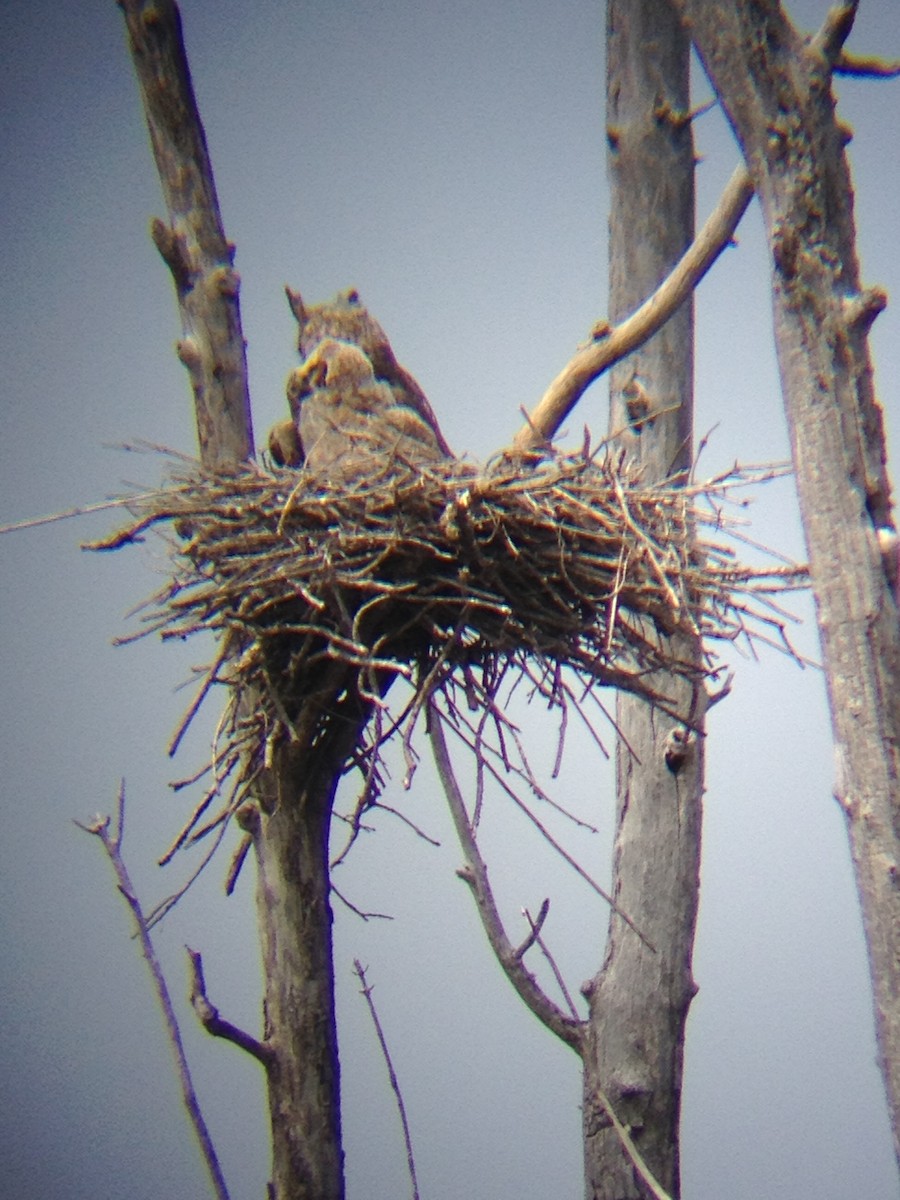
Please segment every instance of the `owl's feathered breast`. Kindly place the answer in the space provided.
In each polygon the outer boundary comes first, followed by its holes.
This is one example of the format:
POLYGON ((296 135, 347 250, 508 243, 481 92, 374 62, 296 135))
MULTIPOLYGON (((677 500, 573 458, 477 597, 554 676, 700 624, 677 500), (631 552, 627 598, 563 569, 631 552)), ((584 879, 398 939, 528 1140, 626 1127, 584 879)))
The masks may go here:
POLYGON ((413 410, 397 403, 391 386, 376 379, 372 363, 358 345, 326 337, 314 349, 303 366, 295 371, 289 384, 290 403, 297 408, 299 432, 309 471, 323 476, 360 475, 370 468, 383 466, 386 456, 399 457, 411 462, 444 457, 433 431, 413 410))

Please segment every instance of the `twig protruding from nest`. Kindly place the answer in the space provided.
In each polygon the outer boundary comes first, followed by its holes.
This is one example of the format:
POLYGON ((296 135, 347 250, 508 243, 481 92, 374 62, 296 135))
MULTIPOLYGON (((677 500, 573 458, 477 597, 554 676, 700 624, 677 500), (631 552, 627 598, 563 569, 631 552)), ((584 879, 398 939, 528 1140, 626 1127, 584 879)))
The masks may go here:
POLYGON ((529 463, 501 457, 484 469, 453 461, 413 465, 394 462, 358 481, 330 486, 306 473, 252 466, 228 473, 181 469, 169 488, 135 503, 132 525, 94 548, 115 548, 154 527, 169 526, 175 534, 172 579, 145 607, 141 630, 123 641, 153 633, 180 639, 207 630, 236 649, 229 661, 220 653, 201 689, 225 682, 231 691, 213 778, 241 761, 235 808, 281 738, 312 749, 340 716, 338 700, 352 694, 381 717, 355 759, 375 795, 381 746, 402 728, 405 743, 429 696, 448 687, 490 712, 498 681, 512 668, 559 706, 577 690, 601 685, 629 689, 666 708, 657 672, 674 672, 699 685, 717 669, 708 649, 715 640, 768 640, 791 652, 776 594, 806 585, 805 570, 792 565, 743 566, 728 542, 727 494, 737 486, 783 473, 774 467, 748 474, 737 469, 702 484, 679 481, 649 487, 610 456, 584 452, 529 463), (384 695, 397 676, 410 681, 413 695, 399 717, 387 718, 384 695), (706 650, 703 659, 685 649, 699 638, 706 650))

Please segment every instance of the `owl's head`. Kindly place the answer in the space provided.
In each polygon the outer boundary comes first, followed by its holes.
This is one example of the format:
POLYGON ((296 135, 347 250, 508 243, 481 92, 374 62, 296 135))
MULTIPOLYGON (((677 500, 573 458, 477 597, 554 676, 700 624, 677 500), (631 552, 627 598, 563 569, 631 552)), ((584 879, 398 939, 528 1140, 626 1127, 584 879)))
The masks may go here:
POLYGON ((375 376, 372 364, 366 354, 355 344, 334 338, 325 338, 318 343, 302 365, 294 370, 288 380, 287 393, 292 410, 296 410, 303 400, 319 389, 342 391, 375 386, 375 376))

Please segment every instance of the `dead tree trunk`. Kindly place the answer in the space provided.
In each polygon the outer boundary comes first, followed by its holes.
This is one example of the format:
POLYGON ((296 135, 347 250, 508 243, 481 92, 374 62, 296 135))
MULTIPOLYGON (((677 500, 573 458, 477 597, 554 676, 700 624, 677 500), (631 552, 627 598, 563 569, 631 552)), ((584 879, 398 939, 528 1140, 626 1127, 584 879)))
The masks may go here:
POLYGON ((168 212, 168 222, 154 219, 150 232, 172 275, 184 330, 177 352, 189 374, 194 397, 200 455, 208 466, 235 465, 247 460, 254 453, 245 350, 239 310, 239 278, 233 269, 234 248, 225 237, 204 131, 198 112, 183 43, 179 11, 173 0, 118 0, 124 16, 153 151, 168 212))
POLYGON ((254 837, 258 870, 258 906, 265 987, 265 1043, 273 1053, 267 1072, 273 1158, 272 1195, 279 1200, 339 1200, 344 1194, 340 1104, 340 1073, 335 1019, 329 860, 329 832, 334 795, 345 761, 359 737, 365 718, 347 718, 318 752, 283 746, 258 793, 259 805, 245 811, 241 819, 254 837))
MULTIPOLYGON (((605 962, 589 988, 590 1015, 584 1054, 584 1135, 587 1200, 622 1200, 647 1194, 623 1152, 602 1098, 604 1094, 658 1181, 674 1196, 679 1190, 678 1144, 684 1028, 693 988, 691 958, 698 898, 703 744, 687 727, 702 724, 704 691, 672 676, 653 683, 674 699, 681 723, 633 696, 622 694, 618 702, 617 821, 614 860, 614 896, 652 943, 652 951, 615 915, 611 915, 605 962)), ((609 0, 607 8, 607 109, 611 203, 610 232, 610 319, 614 324, 635 310, 666 276, 693 239, 694 156, 689 113, 689 43, 673 10, 655 0, 609 0)), ((640 464, 646 480, 658 481, 690 465, 692 429, 692 306, 689 301, 642 348, 615 367, 611 381, 611 427, 630 460, 640 464)), ((685 639, 671 649, 687 661, 698 661, 698 646, 685 639)))
MULTIPOLYGON (((314 749, 306 738, 275 753, 273 766, 262 771, 254 802, 245 806, 239 818, 253 836, 259 873, 258 904, 265 973, 265 1042, 273 1156, 272 1200, 341 1200, 344 1194, 338 1058, 333 986, 331 913, 329 899, 328 833, 335 788, 365 720, 362 708, 346 700, 327 737, 314 749)), ((177 352, 188 371, 193 391, 201 458, 206 468, 233 468, 254 454, 243 337, 238 304, 239 279, 232 266, 233 248, 225 238, 205 138, 192 88, 177 5, 170 0, 120 0, 169 219, 153 221, 153 238, 172 274, 184 331, 177 352)), ((313 717, 329 699, 319 694, 308 701, 313 717)), ((335 700, 345 687, 342 675, 330 699, 335 700)))
POLYGON ((876 1034, 893 1123, 896 1152, 900 1160, 900 687, 900 624, 896 602, 897 558, 881 409, 875 398, 867 337, 870 325, 887 301, 882 291, 862 287, 855 245, 852 186, 844 148, 849 134, 835 116, 832 72, 857 66, 843 48, 855 17, 856 3, 835 6, 818 35, 807 41, 790 24, 776 0, 678 0, 701 57, 741 145, 762 208, 772 260, 774 313, 777 349, 821 639, 836 747, 836 796, 846 816, 864 922, 875 1001, 876 1034))

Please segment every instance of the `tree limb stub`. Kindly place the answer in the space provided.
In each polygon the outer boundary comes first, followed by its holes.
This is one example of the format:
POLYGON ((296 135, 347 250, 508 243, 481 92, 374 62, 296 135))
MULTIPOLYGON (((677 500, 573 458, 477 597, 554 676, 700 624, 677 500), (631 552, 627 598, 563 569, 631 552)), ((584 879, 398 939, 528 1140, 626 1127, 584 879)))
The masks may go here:
POLYGON ((173 277, 183 328, 178 354, 187 367, 193 392, 201 458, 206 465, 233 466, 252 457, 254 450, 245 353, 238 298, 239 280, 233 266, 234 247, 225 238, 212 170, 183 43, 179 10, 172 0, 118 0, 126 21, 130 47, 168 216, 167 223, 155 218, 150 233, 173 277))
POLYGON ((587 388, 603 373, 646 341, 661 328, 690 295, 721 253, 731 243, 735 231, 753 195, 753 187, 745 166, 736 169, 718 203, 694 241, 666 279, 631 316, 579 351, 551 384, 515 439, 514 448, 519 452, 536 448, 552 438, 587 388))
POLYGON ((900 61, 888 61, 875 56, 863 56, 844 52, 836 58, 832 68, 836 74, 848 76, 865 77, 886 79, 900 77, 900 61))
POLYGON ((221 1017, 219 1011, 210 1001, 207 994, 201 953, 186 947, 191 966, 190 1002, 200 1022, 211 1035, 229 1041, 255 1058, 266 1068, 272 1063, 274 1057, 270 1048, 265 1044, 221 1017))

